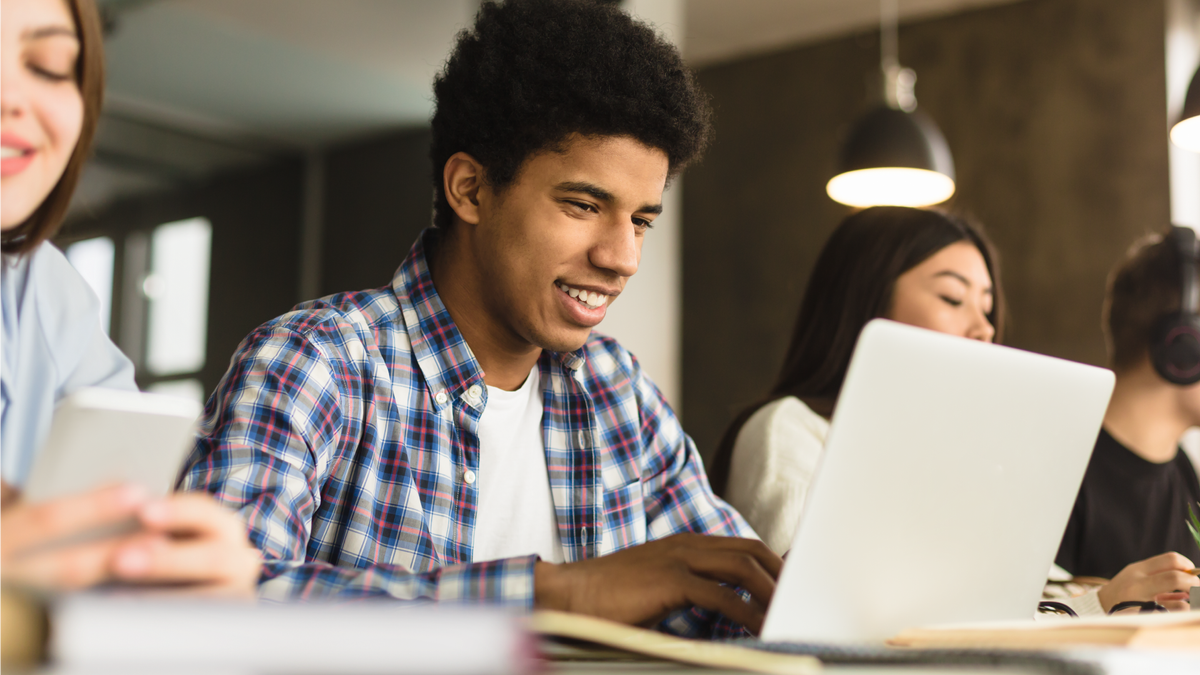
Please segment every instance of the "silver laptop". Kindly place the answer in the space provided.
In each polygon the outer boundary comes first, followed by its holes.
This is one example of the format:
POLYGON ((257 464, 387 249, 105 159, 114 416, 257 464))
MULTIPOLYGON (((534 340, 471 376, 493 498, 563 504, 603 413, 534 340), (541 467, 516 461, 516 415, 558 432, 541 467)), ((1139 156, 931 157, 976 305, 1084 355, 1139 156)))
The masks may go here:
POLYGON ((1058 547, 1102 421, 1115 379, 1107 370, 877 319, 868 324, 860 336, 837 406, 826 447, 762 630, 763 640, 877 644, 907 628, 934 624, 1031 618, 1058 547))

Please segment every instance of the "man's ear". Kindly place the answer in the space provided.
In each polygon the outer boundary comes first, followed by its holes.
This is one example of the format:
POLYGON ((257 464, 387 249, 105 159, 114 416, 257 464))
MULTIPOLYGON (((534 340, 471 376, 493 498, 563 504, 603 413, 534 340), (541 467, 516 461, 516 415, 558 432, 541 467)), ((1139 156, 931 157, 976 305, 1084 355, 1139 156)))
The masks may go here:
POLYGON ((475 158, 464 152, 457 152, 446 161, 443 170, 444 189, 447 201, 459 219, 468 224, 479 224, 480 218, 479 193, 483 183, 483 167, 475 158))

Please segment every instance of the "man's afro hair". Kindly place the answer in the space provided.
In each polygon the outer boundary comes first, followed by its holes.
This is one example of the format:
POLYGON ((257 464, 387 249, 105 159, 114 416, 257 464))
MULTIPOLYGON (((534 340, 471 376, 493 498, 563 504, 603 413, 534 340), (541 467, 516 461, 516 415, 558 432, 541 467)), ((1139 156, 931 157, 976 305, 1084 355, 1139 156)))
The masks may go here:
POLYGON ((432 176, 435 189, 435 225, 445 227, 453 216, 444 192, 443 169, 450 156, 459 151, 468 153, 484 165, 487 183, 501 189, 511 184, 525 160, 536 152, 556 148, 572 133, 587 136, 628 136, 667 153, 671 176, 702 154, 711 134, 711 110, 706 95, 700 90, 676 48, 643 23, 636 21, 614 5, 588 0, 511 0, 482 3, 473 28, 459 33, 454 50, 434 84, 436 108, 432 121, 432 176))

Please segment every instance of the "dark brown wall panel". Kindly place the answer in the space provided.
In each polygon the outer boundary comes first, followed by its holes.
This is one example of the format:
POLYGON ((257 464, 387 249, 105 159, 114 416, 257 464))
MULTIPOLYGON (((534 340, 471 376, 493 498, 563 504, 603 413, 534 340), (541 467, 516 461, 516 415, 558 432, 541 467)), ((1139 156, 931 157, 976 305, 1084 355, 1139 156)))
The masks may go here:
MULTIPOLYGON (((1134 238, 1169 221, 1162 0, 1030 0, 901 27, 901 61, 918 72, 916 93, 921 108, 938 122, 949 142, 957 165, 958 193, 950 205, 982 220, 999 247, 1011 315, 1009 345, 1091 363, 1104 363, 1100 310, 1107 271, 1134 238)), ((869 33, 712 67, 700 72, 700 82, 713 97, 717 115, 715 143, 703 163, 689 170, 684 181, 684 304, 683 387, 685 426, 707 458, 736 409, 763 394, 777 373, 805 283, 819 249, 847 210, 824 195, 841 134, 871 104, 869 83, 878 62, 877 34, 869 33)))
POLYGON ((428 129, 394 132, 384 136, 334 148, 325 155, 325 196, 321 294, 367 289, 388 285, 418 234, 431 223, 432 205, 429 153, 430 133, 428 129))

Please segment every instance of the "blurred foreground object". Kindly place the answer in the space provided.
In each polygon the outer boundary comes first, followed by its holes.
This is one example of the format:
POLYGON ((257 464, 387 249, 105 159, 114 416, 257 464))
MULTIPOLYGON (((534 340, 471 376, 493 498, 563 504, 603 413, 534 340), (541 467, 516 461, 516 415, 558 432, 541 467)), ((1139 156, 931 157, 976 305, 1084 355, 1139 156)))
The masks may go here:
POLYGON ((839 154, 837 173, 827 184, 827 194, 840 203, 862 208, 885 205, 919 207, 944 202, 955 193, 955 176, 953 160, 945 138, 931 118, 916 110, 916 101, 913 89, 916 81, 915 71, 900 66, 898 58, 898 0, 881 0, 881 68, 884 84, 884 103, 861 118, 852 129, 839 154))
POLYGON ((159 597, 145 598, 83 594, 63 598, 52 607, 49 656, 52 666, 66 670, 120 672, 163 672, 185 666, 196 671, 285 672, 298 675, 335 673, 358 674, 408 672, 429 675, 508 675, 533 671, 534 645, 520 618, 496 607, 415 607, 367 600, 353 604, 268 604, 159 597))
POLYGON ((31 669, 42 660, 47 633, 46 619, 44 607, 37 599, 23 591, 5 586, 0 591, 0 667, 4 668, 31 669))

